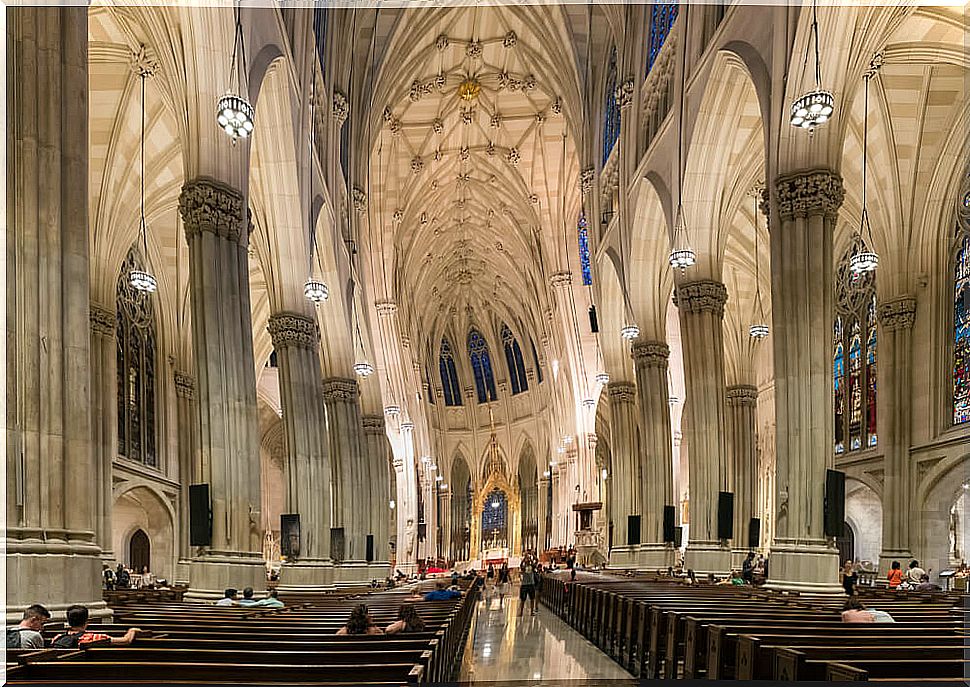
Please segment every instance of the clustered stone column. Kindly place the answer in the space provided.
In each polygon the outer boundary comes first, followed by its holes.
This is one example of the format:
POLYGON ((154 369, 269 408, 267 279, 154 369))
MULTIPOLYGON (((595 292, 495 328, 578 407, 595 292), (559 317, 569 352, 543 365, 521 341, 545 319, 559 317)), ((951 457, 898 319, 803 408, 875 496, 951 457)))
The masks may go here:
POLYGON ((610 504, 610 516, 613 522, 613 545, 610 549, 610 564, 627 568, 635 565, 640 541, 628 542, 628 516, 640 515, 640 460, 636 453, 636 386, 628 381, 610 382, 607 387, 611 417, 611 473, 608 480, 610 504))
MULTIPOLYGON (((756 415, 758 391, 756 386, 741 384, 727 388, 727 421, 725 427, 730 455, 734 473, 734 550, 743 556, 748 549, 748 531, 751 518, 755 517, 757 460, 756 423, 756 415)), ((734 559, 735 566, 740 565, 740 560, 734 559)))
POLYGON ((669 346, 661 341, 639 341, 633 344, 631 352, 634 362, 639 405, 641 434, 640 465, 641 542, 640 566, 656 568, 671 565, 673 558, 673 548, 663 542, 663 507, 674 504, 672 477, 672 451, 668 378, 669 346))
POLYGON ((389 452, 390 448, 386 433, 384 416, 380 415, 363 415, 362 422, 365 445, 365 453, 369 476, 363 494, 369 501, 367 512, 360 515, 368 520, 367 533, 374 535, 374 558, 372 565, 386 567, 389 559, 390 525, 390 513, 389 504, 391 497, 390 473, 391 469, 389 452))
POLYGON ((112 542, 113 538, 112 525, 113 493, 112 466, 114 457, 117 453, 117 412, 113 405, 116 394, 117 342, 115 337, 116 313, 90 302, 91 350, 91 383, 90 388, 91 438, 96 468, 96 505, 97 521, 96 536, 102 550, 102 560, 109 563, 113 562, 112 542))
POLYGON ((199 441, 201 464, 200 476, 210 487, 212 518, 212 546, 203 548, 191 564, 190 597, 219 597, 225 587, 259 586, 265 582, 260 533, 260 467, 247 248, 250 229, 243 194, 228 185, 209 178, 199 178, 185 184, 178 200, 189 251, 189 276, 193 340, 200 424, 199 441))
POLYGON ((723 314, 728 292, 722 283, 705 279, 677 285, 674 301, 679 310, 683 345, 687 404, 685 409, 687 414, 686 430, 689 455, 690 486, 689 491, 689 541, 684 564, 698 572, 724 572, 731 564, 730 548, 717 538, 718 493, 731 490, 732 475, 729 466, 724 433, 725 419, 725 382, 723 344, 723 314))
POLYGON ((888 391, 888 401, 878 404, 879 443, 885 448, 883 500, 883 542, 880 557, 886 567, 887 560, 912 558, 912 530, 913 512, 910 506, 914 493, 911 487, 909 450, 911 439, 910 409, 912 405, 912 335, 916 312, 916 299, 911 296, 903 296, 883 302, 878 309, 879 323, 883 330, 879 338, 879 367, 889 384, 879 387, 888 391))
POLYGON ((305 586, 324 583, 328 576, 330 545, 330 493, 331 473, 325 409, 320 393, 322 378, 318 352, 320 338, 318 325, 313 318, 295 312, 280 312, 270 316, 267 328, 277 355, 280 374, 280 392, 286 455, 285 469, 285 498, 287 513, 300 515, 300 549, 298 555, 289 560, 281 572, 281 582, 288 586, 305 586))
POLYGON ((772 296, 776 418, 776 518, 770 565, 769 586, 808 591, 838 591, 838 553, 823 533, 825 471, 834 465, 831 368, 831 330, 833 318, 833 232, 844 194, 841 177, 828 170, 820 169, 782 175, 775 180, 775 199, 780 223, 771 230, 772 296))
MULTIPOLYGON (((345 567, 363 564, 365 556, 367 518, 363 514, 369 511, 369 489, 364 479, 366 475, 362 450, 362 424, 358 382, 349 378, 333 377, 323 380, 323 394, 330 431, 330 441, 332 464, 334 527, 343 528, 344 548, 340 562, 345 567)), ((344 571, 341 580, 348 574, 344 571)))
POLYGON ((183 371, 174 371, 174 380, 177 402, 178 452, 179 478, 181 483, 180 498, 180 505, 182 516, 182 522, 180 528, 178 573, 176 579, 181 582, 188 582, 188 578, 191 553, 189 522, 189 485, 200 482, 198 451, 198 412, 195 393, 195 380, 191 375, 183 371))

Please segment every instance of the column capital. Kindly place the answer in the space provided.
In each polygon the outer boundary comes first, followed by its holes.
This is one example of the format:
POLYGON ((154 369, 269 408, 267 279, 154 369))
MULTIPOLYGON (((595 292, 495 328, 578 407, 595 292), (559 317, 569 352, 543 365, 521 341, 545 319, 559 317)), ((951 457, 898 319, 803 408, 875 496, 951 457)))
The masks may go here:
POLYGON ((275 350, 282 350, 291 346, 310 349, 315 349, 319 341, 319 327, 314 319, 301 314, 290 312, 283 312, 270 315, 267 326, 275 350))
POLYGON ((881 303, 878 308, 878 322, 887 330, 894 331, 912 328, 915 322, 916 310, 916 298, 907 294, 881 303))
POLYGON ((176 392, 179 397, 191 400, 195 398, 195 381, 192 376, 185 372, 176 370, 174 373, 174 380, 176 392))
POLYGON ((355 401, 359 394, 359 387, 358 383, 355 379, 336 377, 323 379, 323 395, 325 401, 355 401))
POLYGON ((635 86, 633 77, 629 77, 620 84, 617 85, 614 94, 617 103, 621 109, 629 108, 633 103, 633 99, 635 86))
POLYGON ((740 384, 728 387, 726 391, 727 403, 730 406, 756 406, 758 397, 758 390, 756 386, 744 384, 740 384))
POLYGON ((242 193, 226 184, 207 177, 201 177, 185 183, 179 197, 179 208, 187 241, 205 231, 244 245, 248 244, 248 213, 242 193))
POLYGON ((116 313, 92 302, 90 305, 90 311, 89 315, 91 328, 94 332, 107 335, 114 335, 116 326, 116 313))
POLYGON ((362 415, 362 422, 364 434, 369 435, 383 435, 385 432, 385 418, 381 415, 362 415))
POLYGON ((624 381, 610 382, 607 387, 610 403, 635 403, 637 398, 636 389, 636 385, 632 383, 624 381))
POLYGON ((352 196, 353 206, 356 212, 361 213, 365 212, 367 208, 367 203, 368 201, 366 192, 362 189, 355 186, 352 191, 352 196))
POLYGON ((674 298, 674 304, 684 312, 697 313, 708 311, 715 313, 719 317, 723 317, 724 306, 728 298, 727 289, 723 283, 712 280, 699 280, 691 282, 684 283, 676 287, 674 298))
POLYGON ((552 274, 549 279, 551 286, 565 288, 570 286, 572 282, 572 275, 570 271, 561 271, 552 274))
POLYGON ((668 363, 669 353, 669 347, 665 342, 657 341, 638 341, 631 346, 631 356, 634 360, 636 365, 642 365, 654 367, 666 367, 668 363))
POLYGON ((334 90, 332 104, 332 115, 336 122, 338 130, 342 126, 350 114, 350 109, 348 101, 345 95, 339 91, 334 90))
POLYGON ((775 185, 780 216, 783 221, 820 214, 832 219, 836 217, 844 197, 842 177, 827 168, 801 171, 778 176, 775 181, 775 185))

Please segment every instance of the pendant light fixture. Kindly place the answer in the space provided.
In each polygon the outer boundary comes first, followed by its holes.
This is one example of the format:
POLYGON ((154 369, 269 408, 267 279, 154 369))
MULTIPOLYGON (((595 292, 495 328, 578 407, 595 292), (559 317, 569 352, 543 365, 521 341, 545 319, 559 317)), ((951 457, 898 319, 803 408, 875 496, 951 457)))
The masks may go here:
MULTIPOLYGON (((833 115, 835 102, 833 94, 821 87, 820 59, 816 0, 812 2, 812 34, 811 39, 814 43, 815 59, 815 88, 796 99, 791 105, 790 122, 792 126, 802 128, 812 132, 815 127, 825 123, 833 115)), ((809 46, 806 46, 805 64, 807 65, 809 46)))
MULTIPOLYGON (((147 225, 145 213, 145 153, 146 81, 148 74, 148 70, 143 68, 140 72, 141 84, 141 132, 140 155, 141 176, 140 187, 140 208, 139 237, 141 241, 146 265, 148 260, 147 233, 147 225)), ((135 268, 129 271, 129 283, 137 291, 148 294, 153 293, 157 290, 157 282, 153 275, 146 269, 135 268)))
POLYGON ((868 106, 869 82, 881 66, 881 55, 877 54, 873 58, 864 76, 863 150, 862 159, 862 210, 859 229, 854 242, 855 247, 849 263, 850 270, 856 275, 862 275, 876 270, 878 266, 879 256, 870 246, 874 245, 867 209, 867 172, 868 106))
POLYGON ((758 189, 756 188, 753 193, 754 205, 753 209, 754 213, 754 240, 756 275, 756 291, 755 314, 755 322, 749 326, 749 334, 753 339, 760 340, 768 336, 770 330, 765 318, 763 305, 760 288, 760 259, 758 218, 759 214, 757 197, 758 189))
POLYGON ((684 24, 682 34, 680 99, 678 115, 678 201, 674 224, 672 248, 669 257, 669 264, 674 268, 679 268, 682 272, 696 263, 696 254, 690 244, 687 225, 682 205, 683 193, 683 174, 684 170, 683 151, 683 115, 685 104, 687 37, 686 17, 688 9, 686 5, 682 11, 682 16, 681 20, 684 24))
POLYGON ((356 361, 353 366, 355 373, 362 378, 368 377, 374 373, 374 366, 369 362, 364 349, 364 344, 359 324, 359 319, 356 304, 356 298, 354 298, 352 304, 355 332, 355 349, 356 361))
POLYGON ((254 132, 255 116, 255 109, 244 95, 246 82, 245 76, 246 66, 244 41, 241 23, 241 11, 238 1, 235 6, 235 31, 230 66, 229 87, 224 95, 218 100, 216 115, 217 123, 234 142, 240 138, 247 138, 254 132))
POLYGON ((316 227, 313 215, 312 204, 310 200, 312 192, 312 180, 316 152, 314 147, 315 115, 316 100, 315 96, 316 76, 316 69, 314 68, 311 78, 309 133, 309 145, 306 186, 306 195, 308 206, 309 251, 308 260, 308 277, 305 283, 304 290, 305 297, 315 305, 327 300, 329 295, 328 289, 325 283, 315 276, 314 263, 314 257, 316 242, 316 227))

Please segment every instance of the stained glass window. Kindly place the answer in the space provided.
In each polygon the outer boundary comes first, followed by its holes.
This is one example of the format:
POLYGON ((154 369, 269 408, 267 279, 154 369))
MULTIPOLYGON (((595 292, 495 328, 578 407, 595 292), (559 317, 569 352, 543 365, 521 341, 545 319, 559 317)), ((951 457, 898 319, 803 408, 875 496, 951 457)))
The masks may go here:
POLYGON ((528 390, 528 381, 526 376, 525 369, 520 347, 508 326, 503 324, 501 330, 501 336, 509 372, 511 389, 513 395, 528 390))
POLYGON ((655 0, 651 6, 650 17, 649 45, 647 71, 651 69, 665 41, 671 30, 678 13, 678 2, 669 0, 655 0))
POLYGON ((132 288, 129 282, 129 274, 132 269, 143 269, 141 256, 133 246, 122 265, 116 288, 117 312, 117 390, 118 454, 124 457, 154 467, 158 465, 156 446, 156 359, 157 349, 152 296, 132 288))
POLYGON ((530 344, 533 357, 537 380, 540 385, 543 381, 543 376, 542 369, 540 365, 536 349, 534 343, 535 342, 530 338, 530 344))
POLYGON ((578 222, 578 235, 579 253, 582 276, 582 281, 584 286, 590 286, 592 282, 588 230, 588 224, 584 213, 581 213, 578 222))
POLYGON ((439 359, 439 370, 445 403, 446 406, 462 406, 461 392, 456 369, 454 358, 449 340, 446 338, 442 338, 439 359))
POLYGON ((487 343, 484 338, 478 330, 472 329, 468 336, 468 351, 474 373, 478 402, 483 403, 497 399, 494 379, 494 375, 487 343))
POLYGON ((953 424, 961 424, 970 420, 970 370, 967 365, 970 360, 970 236, 963 237, 955 262, 954 303, 954 350, 953 373, 953 424))
POLYGON ((316 49, 320 65, 322 75, 326 77, 326 39, 328 23, 328 16, 329 12, 324 8, 319 7, 314 9, 313 20, 313 27, 316 49))
POLYGON ((494 534, 504 535, 507 517, 507 498, 505 493, 498 489, 493 489, 488 495, 485 501, 482 516, 482 529, 483 539, 487 539, 494 534))
POLYGON ((605 100, 603 130, 603 164, 605 165, 618 138, 620 130, 620 110, 616 97, 616 90, 618 77, 617 66, 617 51, 615 45, 611 50, 605 77, 605 100))
POLYGON ((853 245, 843 254, 836 271, 836 317, 833 332, 834 445, 837 454, 873 447, 877 445, 876 420, 877 398, 876 394, 877 352, 875 279, 873 272, 858 276, 849 269, 849 261, 857 246, 853 245))

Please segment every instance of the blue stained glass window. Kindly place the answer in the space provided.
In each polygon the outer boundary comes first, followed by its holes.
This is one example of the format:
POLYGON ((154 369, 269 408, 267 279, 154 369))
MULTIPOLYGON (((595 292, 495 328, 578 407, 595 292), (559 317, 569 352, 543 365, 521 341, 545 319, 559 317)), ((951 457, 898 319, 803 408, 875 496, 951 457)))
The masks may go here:
POLYGON ((441 348, 439 358, 439 372, 443 389, 443 393, 446 406, 462 406, 461 390, 459 383, 453 354, 450 343, 447 338, 443 338, 441 342, 441 348))
POLYGON ((956 259, 954 290, 954 350, 953 373, 953 424, 961 424, 970 420, 970 350, 970 237, 964 237, 956 259))
POLYGON ((651 7, 648 58, 647 72, 651 69, 665 41, 671 30, 678 13, 678 2, 669 0, 655 0, 651 7))
POLYGON ((615 46, 611 50, 605 78, 605 101, 603 131, 603 164, 605 165, 619 136, 621 115, 615 92, 617 85, 617 52, 615 46))
POLYGON ((322 75, 326 78, 326 39, 328 20, 328 11, 324 8, 319 7, 314 9, 313 20, 313 28, 315 40, 315 45, 318 57, 322 75))
POLYGON ((487 343, 479 331, 473 329, 469 334, 467 343, 469 356, 471 361, 474 374, 477 394, 479 403, 483 403, 497 399, 494 379, 494 375, 487 343))
POLYGON ((583 286, 590 286, 592 282, 588 233, 588 223, 584 213, 581 213, 578 222, 578 234, 579 252, 582 277, 583 286))
POLYGON ((510 330, 504 323, 501 330, 501 335, 509 373, 512 393, 514 395, 528 390, 528 381, 526 376, 525 369, 520 347, 517 341, 510 330))
POLYGON ((497 530, 500 533, 504 533, 507 519, 507 498, 505 492, 494 488, 489 494, 486 500, 482 516, 482 527, 483 539, 487 539, 490 534, 497 530))

